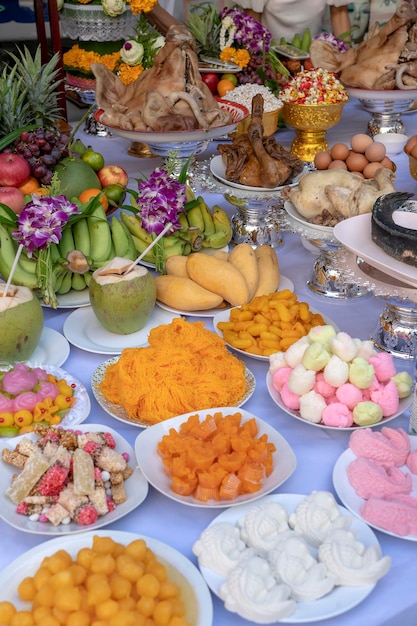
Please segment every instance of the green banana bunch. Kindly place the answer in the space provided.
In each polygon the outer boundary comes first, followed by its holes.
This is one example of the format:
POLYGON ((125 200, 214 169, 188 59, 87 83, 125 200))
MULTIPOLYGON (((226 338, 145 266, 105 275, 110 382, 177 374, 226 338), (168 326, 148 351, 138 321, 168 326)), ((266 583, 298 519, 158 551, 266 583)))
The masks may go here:
POLYGON ((226 212, 217 205, 213 207, 213 217, 215 232, 203 240, 203 247, 209 247, 217 249, 225 246, 230 242, 233 234, 231 222, 226 212))
POLYGON ((204 226, 203 233, 204 237, 212 236, 215 232, 215 227, 213 215, 210 210, 208 206, 205 202, 201 196, 198 199, 201 212, 203 218, 204 226))
MULTIPOLYGON (((0 223, 0 273, 7 282, 9 276, 15 259, 17 248, 14 243, 16 243, 8 229, 4 225, 0 223)), ((36 272, 29 271, 18 262, 14 270, 12 284, 24 286, 34 290, 38 288, 38 282, 36 272)))
POLYGON ((110 226, 111 230, 111 234, 116 256, 133 260, 137 257, 136 252, 130 232, 128 230, 120 220, 114 215, 112 215, 110 226))
POLYGON ((95 263, 105 261, 113 258, 112 255, 113 246, 110 226, 103 208, 100 203, 87 217, 87 221, 91 246, 90 255, 95 263))
POLYGON ((152 237, 142 226, 140 220, 133 214, 121 211, 121 219, 131 234, 141 239, 149 245, 152 241, 152 237))
POLYGON ((74 249, 78 250, 83 253, 87 257, 91 257, 91 247, 90 232, 87 220, 87 218, 81 218, 76 221, 72 226, 72 231, 75 248, 74 249))
POLYGON ((67 224, 62 230, 61 238, 58 245, 59 250, 60 254, 60 258, 64 260, 66 259, 68 253, 76 249, 73 233, 71 225, 67 224))
POLYGON ((204 232, 205 224, 201 208, 200 203, 188 210, 186 214, 188 222, 190 227, 198 228, 201 234, 205 233, 204 232))
POLYGON ((77 291, 81 291, 86 288, 86 282, 83 274, 72 273, 71 276, 71 288, 77 291))

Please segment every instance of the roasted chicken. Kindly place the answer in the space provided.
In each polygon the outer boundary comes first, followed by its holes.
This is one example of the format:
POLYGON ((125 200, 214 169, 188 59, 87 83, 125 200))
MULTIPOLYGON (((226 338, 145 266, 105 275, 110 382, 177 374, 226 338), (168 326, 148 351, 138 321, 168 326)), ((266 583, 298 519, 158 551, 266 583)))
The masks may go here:
POLYGON ((188 29, 181 25, 175 24, 170 27, 166 36, 166 42, 156 56, 153 67, 144 71, 134 82, 126 85, 103 64, 95 63, 90 66, 96 78, 95 98, 97 106, 104 110, 101 119, 101 123, 127 130, 165 132, 199 129, 206 130, 214 126, 222 126, 231 122, 231 117, 228 111, 220 107, 208 88, 203 82, 199 71, 194 38, 188 29))
POLYGON ((257 94, 253 99, 252 104, 251 120, 249 124, 247 133, 236 136, 231 144, 222 144, 217 147, 225 165, 225 176, 227 180, 250 186, 268 188, 278 187, 291 181, 302 169, 303 165, 300 159, 280 146, 272 136, 264 138, 263 131, 263 98, 261 94, 257 94))
POLYGON ((351 47, 345 52, 337 52, 334 46, 325 41, 313 40, 309 52, 313 67, 320 67, 338 73, 341 80, 346 86, 373 90, 410 89, 417 89, 417 0, 402 0, 395 12, 387 23, 381 26, 377 22, 370 28, 367 39, 356 46, 351 47))

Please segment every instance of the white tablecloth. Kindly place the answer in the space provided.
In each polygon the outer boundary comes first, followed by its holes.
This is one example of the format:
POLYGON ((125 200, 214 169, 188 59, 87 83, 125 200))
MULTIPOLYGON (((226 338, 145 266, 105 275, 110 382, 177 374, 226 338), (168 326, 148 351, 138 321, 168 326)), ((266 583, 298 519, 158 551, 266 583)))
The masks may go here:
MULTIPOLYGON (((274 426, 288 441, 296 453, 297 467, 294 473, 276 492, 306 494, 314 490, 332 490, 332 472, 334 463, 347 446, 349 433, 345 431, 326 430, 302 423, 279 410, 267 393, 265 382, 268 364, 248 357, 244 361, 256 377, 256 391, 244 407, 274 426)), ((328 626, 355 626, 360 623, 369 626, 417 626, 417 543, 395 538, 376 531, 384 555, 390 555, 392 562, 391 569, 362 603, 348 612, 325 621, 328 626)), ((369 294, 356 298, 336 300, 316 295, 306 286, 314 260, 313 254, 304 248, 299 235, 286 232, 284 242, 277 250, 281 272, 293 281, 299 299, 305 300, 333 320, 339 328, 361 339, 369 338, 385 305, 384 299, 369 294)), ((219 509, 194 508, 179 504, 159 493, 151 487, 147 498, 141 506, 106 529, 134 531, 165 542, 177 549, 196 564, 196 559, 192 553, 192 545, 209 522, 219 513, 219 509)), ((91 413, 86 423, 98 423, 114 428, 133 445, 140 429, 113 419, 97 404, 91 392, 90 380, 95 368, 109 357, 87 352, 71 346, 70 356, 62 367, 86 386, 90 392, 92 403, 91 413)), ((105 155, 107 164, 116 163, 125 168, 131 177, 130 186, 134 187, 136 178, 160 164, 160 159, 138 159, 128 155, 129 141, 116 137, 106 138, 88 135, 82 129, 78 134, 86 144, 90 144, 105 155)), ((47 537, 20 532, 0 519, 0 565, 1 569, 27 550, 48 539, 47 537)), ((337 141, 348 142, 352 134, 367 131, 368 115, 356 101, 345 106, 341 123, 327 133, 330 146, 337 141)), ((394 158, 397 165, 397 190, 416 192, 417 184, 409 175, 407 158, 402 154, 394 158)), ((245 626, 248 622, 225 610, 221 601, 213 596, 215 626, 245 626)), ((73 311, 66 309, 53 310, 45 309, 45 325, 61 332, 66 318, 73 311)), ((417 113, 403 116, 408 136, 417 133, 417 113)), ((289 130, 279 130, 277 138, 289 149, 295 132, 289 130)), ((220 195, 209 197, 209 205, 219 204, 232 213, 235 209, 220 195)), ((408 429, 409 411, 389 425, 408 429)), ((411 362, 397 359, 397 367, 411 369, 411 362)), ((207 325, 212 328, 212 318, 204 318, 207 325)), ((210 155, 207 151, 198 158, 205 159, 210 155)), ((210 150, 217 150, 215 142, 210 150)), ((65 548, 65 537, 61 544, 65 548)))

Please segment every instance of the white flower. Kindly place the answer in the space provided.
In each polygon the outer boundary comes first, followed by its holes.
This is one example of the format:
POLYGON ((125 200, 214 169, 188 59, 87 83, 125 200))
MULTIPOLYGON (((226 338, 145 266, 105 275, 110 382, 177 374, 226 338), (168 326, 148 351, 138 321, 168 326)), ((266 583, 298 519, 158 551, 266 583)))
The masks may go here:
POLYGON ((126 4, 124 0, 102 0, 102 6, 104 13, 110 17, 116 17, 122 14, 126 11, 126 4))
POLYGON ((121 57, 122 61, 129 65, 135 65, 139 64, 142 60, 144 53, 144 49, 143 45, 133 40, 128 40, 123 46, 121 50, 121 57))
POLYGON ((154 50, 158 50, 164 46, 165 44, 165 37, 161 35, 162 36, 157 37, 154 42, 153 41, 152 47, 154 50))

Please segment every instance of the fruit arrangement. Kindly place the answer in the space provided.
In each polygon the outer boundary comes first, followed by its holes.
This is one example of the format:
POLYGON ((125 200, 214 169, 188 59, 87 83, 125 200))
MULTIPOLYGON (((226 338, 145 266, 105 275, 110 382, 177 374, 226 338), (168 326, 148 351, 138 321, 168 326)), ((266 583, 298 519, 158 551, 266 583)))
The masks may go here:
POLYGON ((335 169, 342 169, 362 175, 365 179, 374 178, 376 170, 382 167, 395 171, 395 165, 386 154, 386 149, 383 143, 375 141, 368 135, 360 133, 352 136, 350 142, 350 146, 340 142, 335 144, 327 151, 322 151, 316 154, 314 161, 314 165, 318 170, 335 169))
POLYGON ((249 244, 243 243, 235 246, 230 253, 219 251, 209 255, 202 252, 197 252, 185 257, 174 256, 167 259, 166 270, 168 274, 155 277, 157 300, 169 306, 186 311, 196 311, 226 306, 226 302, 233 307, 248 303, 254 296, 267 294, 276 290, 279 284, 279 266, 275 252, 268 244, 254 249, 249 244))

